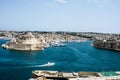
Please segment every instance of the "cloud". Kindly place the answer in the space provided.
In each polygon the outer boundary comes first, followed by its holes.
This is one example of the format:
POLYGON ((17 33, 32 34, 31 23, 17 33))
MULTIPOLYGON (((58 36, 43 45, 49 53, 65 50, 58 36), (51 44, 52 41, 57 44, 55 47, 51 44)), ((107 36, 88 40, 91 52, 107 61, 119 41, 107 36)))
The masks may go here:
POLYGON ((88 2, 92 2, 99 3, 104 3, 112 1, 110 0, 88 0, 88 2))
POLYGON ((62 3, 66 3, 66 1, 64 0, 56 0, 57 2, 62 3))

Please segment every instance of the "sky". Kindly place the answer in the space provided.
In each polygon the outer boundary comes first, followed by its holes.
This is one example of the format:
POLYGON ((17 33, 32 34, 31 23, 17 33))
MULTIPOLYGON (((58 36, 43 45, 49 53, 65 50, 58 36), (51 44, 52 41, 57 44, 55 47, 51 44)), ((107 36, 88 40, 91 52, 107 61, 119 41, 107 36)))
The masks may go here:
POLYGON ((120 33, 120 0, 0 0, 0 30, 6 30, 25 31, 61 31, 80 32, 95 32, 114 33, 120 33))

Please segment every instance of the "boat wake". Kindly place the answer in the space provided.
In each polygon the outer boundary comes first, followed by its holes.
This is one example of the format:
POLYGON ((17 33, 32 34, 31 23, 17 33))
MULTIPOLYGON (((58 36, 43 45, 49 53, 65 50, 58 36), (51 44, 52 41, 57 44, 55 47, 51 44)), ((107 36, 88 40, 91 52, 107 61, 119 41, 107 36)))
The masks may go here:
MULTIPOLYGON (((54 62, 48 62, 49 63, 43 64, 43 65, 17 66, 17 67, 11 67, 16 69, 18 69, 18 68, 30 68, 30 67, 51 67, 55 65, 55 63, 54 62)), ((7 69, 7 68, 0 68, 0 71, 1 69, 7 69)), ((8 68, 8 69, 10 69, 8 68)))
POLYGON ((51 62, 47 62, 49 63, 41 65, 29 66, 32 67, 50 67, 55 65, 55 63, 51 62))

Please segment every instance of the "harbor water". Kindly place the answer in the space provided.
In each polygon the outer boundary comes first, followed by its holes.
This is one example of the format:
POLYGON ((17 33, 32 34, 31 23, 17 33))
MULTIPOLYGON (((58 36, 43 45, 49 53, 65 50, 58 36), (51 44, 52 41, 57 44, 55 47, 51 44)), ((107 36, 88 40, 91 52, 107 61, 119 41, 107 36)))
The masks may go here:
POLYGON ((6 40, 0 40, 0 76, 0 80, 29 80, 27 79, 31 78, 31 74, 33 70, 54 70, 66 72, 70 72, 87 71, 95 71, 99 72, 106 71, 120 71, 120 52, 108 50, 102 49, 98 49, 91 46, 92 41, 90 40, 86 42, 74 42, 66 43, 66 46, 64 47, 49 47, 42 51, 19 51, 4 49, 1 46, 2 44, 6 43, 6 40), (47 62, 51 62, 55 64, 51 66, 45 66, 43 65, 49 63, 47 62), (41 66, 42 65, 44 66, 41 66))

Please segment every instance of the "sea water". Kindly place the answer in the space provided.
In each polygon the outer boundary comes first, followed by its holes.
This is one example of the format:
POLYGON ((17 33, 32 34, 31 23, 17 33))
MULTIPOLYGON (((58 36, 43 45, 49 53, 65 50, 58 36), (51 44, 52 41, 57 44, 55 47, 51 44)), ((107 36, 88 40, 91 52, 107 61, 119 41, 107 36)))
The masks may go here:
POLYGON ((20 51, 4 49, 1 46, 3 44, 7 41, 5 40, 0 40, 0 76, 0 80, 29 80, 27 79, 31 78, 31 74, 33 70, 54 70, 66 72, 75 71, 73 72, 84 71, 95 71, 99 72, 106 71, 120 71, 120 52, 108 50, 102 49, 98 49, 91 46, 92 42, 91 40, 90 40, 86 42, 74 42, 66 43, 66 46, 64 47, 49 47, 42 51, 20 51), (49 66, 40 66, 46 64, 49 62, 55 63, 55 65, 49 66))

